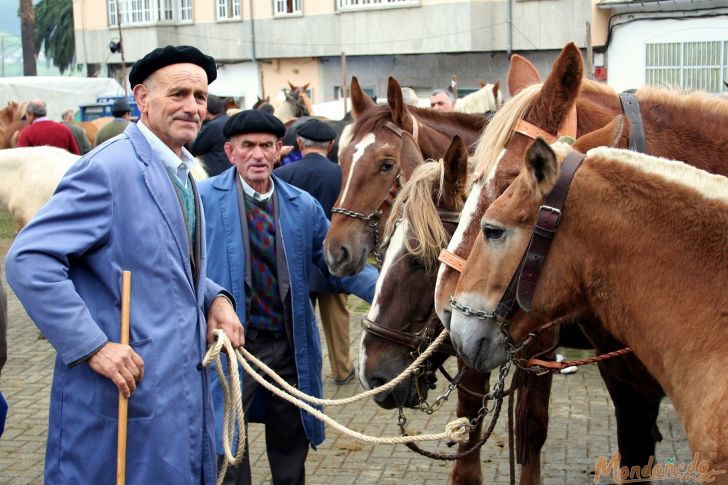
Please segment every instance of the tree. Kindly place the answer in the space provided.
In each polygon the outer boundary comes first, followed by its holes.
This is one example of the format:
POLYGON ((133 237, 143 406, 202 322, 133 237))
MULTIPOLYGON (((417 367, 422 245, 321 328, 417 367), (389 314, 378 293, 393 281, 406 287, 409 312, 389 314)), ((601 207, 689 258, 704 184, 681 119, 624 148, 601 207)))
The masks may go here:
POLYGON ((36 41, 35 50, 37 54, 42 48, 47 59, 52 60, 53 64, 59 68, 61 74, 75 64, 75 45, 72 0, 42 0, 35 6, 36 20, 35 18, 36 41))
POLYGON ((21 21, 21 34, 23 58, 23 72, 25 76, 33 76, 37 75, 36 62, 35 54, 37 53, 35 46, 35 15, 32 0, 20 0, 20 9, 19 13, 21 21))

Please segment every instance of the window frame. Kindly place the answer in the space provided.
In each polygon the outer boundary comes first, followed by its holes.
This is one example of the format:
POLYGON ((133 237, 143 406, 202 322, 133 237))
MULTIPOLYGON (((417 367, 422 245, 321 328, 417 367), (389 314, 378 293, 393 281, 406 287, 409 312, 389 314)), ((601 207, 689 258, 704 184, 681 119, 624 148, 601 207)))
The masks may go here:
POLYGON ((716 93, 728 91, 724 83, 728 80, 728 40, 712 40, 710 41, 686 41, 645 43, 644 56, 644 73, 646 85, 661 86, 669 85, 680 89, 701 90, 716 93), (666 78, 670 77, 669 71, 672 71, 672 80, 666 78), (671 46, 676 52, 668 52, 671 46), (692 80, 698 80, 697 84, 693 84, 692 80), (688 53, 688 49, 694 52, 688 53))
POLYGON ((285 18, 292 17, 303 16, 303 0, 272 0, 272 9, 274 18, 285 18), (291 4, 291 11, 283 11, 279 10, 279 6, 285 5, 288 8, 288 4, 291 4))

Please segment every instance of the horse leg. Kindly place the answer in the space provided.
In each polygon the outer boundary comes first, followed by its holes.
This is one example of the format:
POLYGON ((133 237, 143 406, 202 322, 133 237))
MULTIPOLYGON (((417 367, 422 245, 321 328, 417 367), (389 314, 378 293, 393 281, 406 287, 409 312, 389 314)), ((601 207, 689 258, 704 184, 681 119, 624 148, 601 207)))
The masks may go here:
MULTIPOLYGON (((480 449, 468 455, 455 461, 451 474, 451 484, 475 484, 480 485, 482 481, 482 473, 480 461, 480 449)), ((466 417, 470 419, 475 418, 482 404, 481 400, 458 389, 458 402, 456 411, 457 417, 466 417)), ((461 380, 460 385, 467 389, 477 393, 485 393, 489 380, 490 374, 484 374, 468 369, 461 380)), ((470 432, 468 441, 458 446, 458 452, 462 452, 471 448, 481 438, 482 421, 470 432)), ((458 365, 461 369, 464 364, 458 358, 458 365)))
MULTIPOLYGON (((621 457, 620 466, 644 466, 654 454, 656 442, 663 440, 656 423, 658 415, 660 403, 663 396, 659 387, 653 388, 650 384, 656 384, 649 374, 645 372, 644 376, 650 380, 646 383, 635 381, 634 376, 639 374, 632 373, 627 365, 611 365, 606 362, 599 364, 599 369, 608 391, 614 404, 617 427, 617 435, 618 447, 621 457)), ((632 357, 627 358, 637 360, 632 357)))
POLYGON ((519 484, 524 485, 541 485, 541 450, 547 438, 549 417, 549 400, 552 381, 552 373, 539 376, 529 372, 523 372, 521 384, 518 389, 516 408, 516 430, 517 462, 521 465, 519 484))

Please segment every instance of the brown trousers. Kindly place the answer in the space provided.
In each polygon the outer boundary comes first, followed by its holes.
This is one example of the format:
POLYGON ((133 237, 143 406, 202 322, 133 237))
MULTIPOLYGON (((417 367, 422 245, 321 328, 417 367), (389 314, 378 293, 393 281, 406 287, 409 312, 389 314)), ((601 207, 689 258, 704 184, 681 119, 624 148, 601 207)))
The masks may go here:
POLYGON ((311 293, 310 298, 315 309, 317 301, 327 345, 330 365, 333 378, 337 380, 344 380, 352 370, 352 364, 349 352, 350 343, 349 312, 346 306, 348 294, 316 293, 311 293))

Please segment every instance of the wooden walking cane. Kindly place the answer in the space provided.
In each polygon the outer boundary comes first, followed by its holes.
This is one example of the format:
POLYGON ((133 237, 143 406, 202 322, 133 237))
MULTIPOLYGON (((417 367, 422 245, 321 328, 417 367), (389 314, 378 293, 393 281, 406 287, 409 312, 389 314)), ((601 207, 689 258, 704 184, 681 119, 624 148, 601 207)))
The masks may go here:
MULTIPOLYGON (((117 477, 116 481, 117 485, 125 485, 126 456, 127 432, 128 400, 119 390, 118 423, 117 458, 117 477)), ((121 324, 120 343, 125 345, 129 345, 130 321, 131 287, 131 271, 122 271, 122 278, 121 324)))

